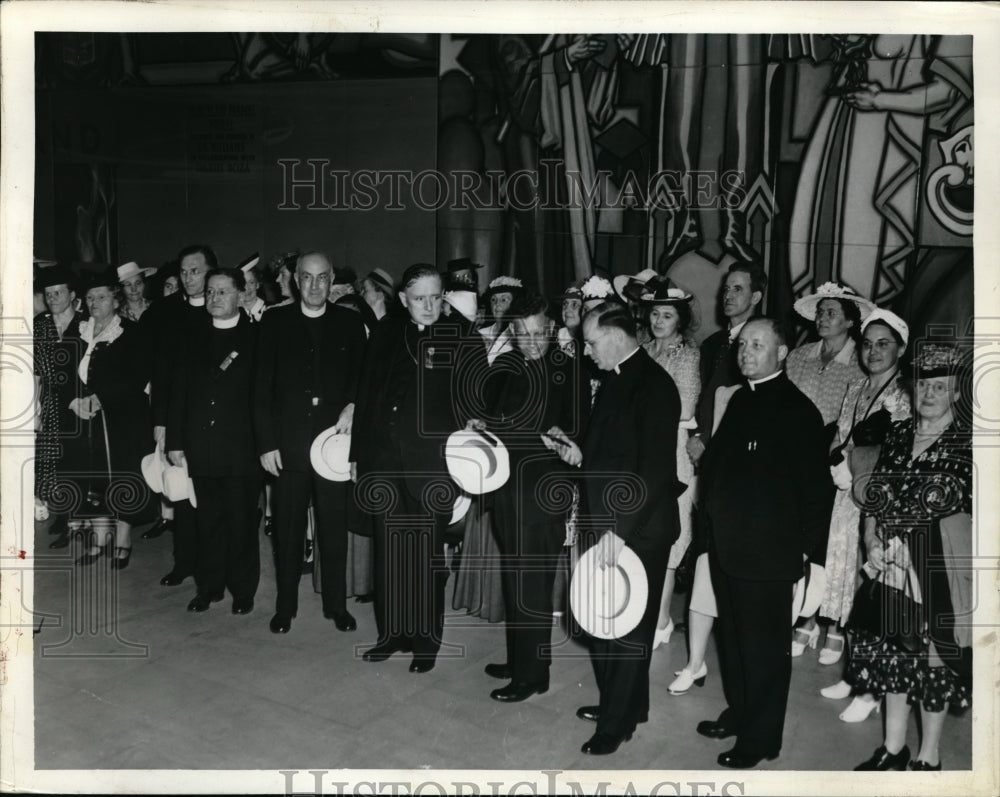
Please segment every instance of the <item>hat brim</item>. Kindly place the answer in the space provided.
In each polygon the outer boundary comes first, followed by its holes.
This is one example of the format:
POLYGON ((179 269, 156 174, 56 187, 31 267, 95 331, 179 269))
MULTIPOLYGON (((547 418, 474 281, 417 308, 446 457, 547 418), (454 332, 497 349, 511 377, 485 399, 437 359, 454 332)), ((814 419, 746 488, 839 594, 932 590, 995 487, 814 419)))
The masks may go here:
POLYGON ((815 294, 798 299, 793 305, 793 309, 801 316, 811 321, 815 321, 819 302, 828 299, 837 299, 852 302, 859 307, 862 322, 877 306, 872 302, 862 297, 854 295, 827 295, 815 294))
POLYGON ((445 447, 445 458, 449 473, 452 479, 464 492, 475 495, 491 492, 505 484, 510 475, 508 451, 494 435, 468 430, 460 430, 449 437, 445 447))
POLYGON ((163 478, 164 468, 163 461, 158 452, 154 451, 141 459, 141 473, 149 488, 158 494, 164 494, 164 482, 163 478))
POLYGON ((594 545, 583 554, 574 569, 570 587, 570 604, 574 617, 583 629, 593 637, 606 640, 621 638, 636 628, 645 612, 648 598, 648 582, 642 562, 631 548, 625 547, 619 553, 615 567, 602 570, 597 563, 599 545, 594 545))
POLYGON ((332 426, 319 434, 314 440, 310 448, 310 462, 315 472, 321 477, 330 481, 343 482, 350 480, 350 468, 349 459, 351 440, 350 434, 335 434, 332 426))
POLYGON ((809 571, 796 583, 792 607, 792 624, 796 622, 798 618, 806 618, 811 617, 818 611, 826 589, 826 576, 824 567, 816 563, 810 563, 809 571))

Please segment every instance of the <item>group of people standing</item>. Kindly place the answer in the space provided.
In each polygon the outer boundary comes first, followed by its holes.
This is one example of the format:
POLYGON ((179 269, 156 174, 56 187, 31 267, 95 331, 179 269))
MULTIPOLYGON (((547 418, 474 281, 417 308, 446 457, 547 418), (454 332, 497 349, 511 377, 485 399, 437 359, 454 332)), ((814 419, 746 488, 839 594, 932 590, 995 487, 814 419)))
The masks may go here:
POLYGON ((649 595, 636 626, 618 639, 578 634, 590 651, 600 698, 576 715, 597 725, 583 753, 613 754, 648 717, 650 657, 674 632, 671 610, 679 568, 693 573, 687 617, 689 657, 668 690, 678 696, 705 682, 707 643, 715 626, 727 709, 696 729, 710 739, 736 738, 719 765, 747 769, 781 751, 792 658, 817 647, 821 625, 828 625, 821 663, 845 661, 844 680, 823 692, 831 698, 856 698, 841 717, 849 721, 886 699, 887 738, 863 769, 936 769, 946 706, 968 705, 971 671, 969 574, 953 566, 971 546, 971 438, 957 416, 961 359, 953 347, 925 344, 913 358, 913 380, 899 367, 911 339, 905 320, 832 282, 794 305, 820 338, 792 350, 781 323, 758 315, 768 280, 755 263, 733 262, 719 291, 725 327, 695 346, 696 302, 691 294, 655 272, 574 283, 552 302, 501 276, 480 296, 475 262, 452 260, 445 272, 422 262, 406 268, 398 284, 380 268, 360 280, 319 252, 222 268, 210 247, 191 245, 177 255, 177 290, 150 297, 141 287, 147 275, 132 262, 82 282, 61 265, 39 270, 36 292, 45 302, 35 320, 37 396, 36 514, 55 514, 53 547, 66 547, 72 531, 86 535, 80 567, 107 557, 116 570, 129 565, 132 526, 156 520, 144 536, 173 531, 174 567, 160 582, 173 587, 193 575, 197 592, 187 609, 202 612, 230 592, 233 614, 251 613, 260 575, 259 530, 274 536, 277 595, 270 631, 285 634, 292 628, 310 524, 318 551, 323 615, 344 632, 358 627, 346 606, 349 530, 371 536, 370 567, 378 638, 362 658, 375 663, 401 652, 412 654, 411 673, 433 670, 442 647, 448 546, 462 492, 449 476, 445 442, 457 430, 481 431, 505 447, 511 475, 483 500, 497 549, 506 632, 506 660, 488 665, 486 674, 509 682, 489 695, 500 703, 526 700, 550 687, 552 611, 560 605, 560 566, 594 546, 600 567, 616 567, 626 546, 642 564, 649 595), (185 498, 159 500, 141 479, 151 454, 190 478, 185 498), (350 480, 335 480, 315 469, 314 442, 323 434, 348 438, 350 480), (791 624, 796 585, 815 564, 824 565, 825 588, 818 612, 791 624), (903 640, 895 617, 882 629, 851 609, 861 594, 919 621, 918 631, 903 640), (911 762, 905 742, 909 705, 922 706, 921 750, 911 762))

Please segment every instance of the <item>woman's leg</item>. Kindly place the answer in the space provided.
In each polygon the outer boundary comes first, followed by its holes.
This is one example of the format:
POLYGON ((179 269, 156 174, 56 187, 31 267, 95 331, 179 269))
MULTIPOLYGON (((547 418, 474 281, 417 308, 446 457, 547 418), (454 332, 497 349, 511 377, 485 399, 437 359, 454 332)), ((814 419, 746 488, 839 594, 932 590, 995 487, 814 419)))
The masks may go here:
POLYGON ((667 568, 663 591, 661 596, 659 616, 657 626, 657 630, 662 630, 667 628, 670 623, 670 608, 674 592, 676 577, 676 570, 673 568, 667 568))
POLYGON ((115 548, 115 558, 126 558, 131 550, 132 545, 131 538, 131 524, 125 521, 119 520, 116 523, 115 548))
POLYGON ((905 745, 910 711, 906 693, 888 693, 886 697, 885 739, 884 746, 889 753, 894 755, 900 752, 905 745))
POLYGON ((690 650, 688 663, 685 668, 693 672, 698 672, 703 665, 714 621, 714 617, 690 609, 688 613, 689 641, 690 650))

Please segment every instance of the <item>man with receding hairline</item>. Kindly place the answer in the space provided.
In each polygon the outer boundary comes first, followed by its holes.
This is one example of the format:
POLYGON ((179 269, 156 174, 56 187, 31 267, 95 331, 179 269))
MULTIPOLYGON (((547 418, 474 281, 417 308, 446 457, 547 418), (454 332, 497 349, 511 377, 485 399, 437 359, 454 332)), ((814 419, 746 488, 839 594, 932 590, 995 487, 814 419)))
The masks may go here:
POLYGON ((328 302, 334 271, 327 256, 317 251, 299 255, 293 277, 300 294, 300 302, 274 308, 263 314, 254 384, 254 425, 261 466, 277 479, 274 490, 277 591, 275 613, 269 624, 272 633, 287 633, 296 614, 309 501, 311 496, 316 514, 316 536, 322 567, 322 613, 341 631, 355 631, 356 621, 346 608, 347 511, 350 483, 330 481, 313 472, 309 451, 316 436, 332 426, 340 434, 351 434, 357 386, 367 340, 359 314, 328 302))
POLYGON ((697 733, 716 740, 736 736, 735 746, 717 757, 721 767, 751 768, 780 754, 791 669, 790 622, 794 583, 803 575, 807 555, 828 531, 830 511, 830 480, 822 418, 810 400, 790 382, 782 369, 788 350, 781 327, 771 318, 748 320, 737 337, 737 364, 747 384, 735 391, 701 461, 701 503, 708 520, 711 577, 717 600, 720 669, 727 706, 717 720, 700 722, 697 733))
POLYGON ((584 351, 607 376, 598 389, 581 447, 554 431, 552 446, 569 465, 581 465, 581 526, 601 529, 599 539, 582 540, 582 547, 598 546, 598 564, 613 567, 626 544, 636 553, 646 573, 649 597, 637 627, 619 639, 588 639, 600 700, 599 704, 580 707, 577 717, 596 723, 596 731, 580 750, 587 755, 613 754, 648 717, 650 656, 670 548, 680 533, 677 497, 682 487, 676 478, 676 439, 680 413, 680 397, 672 378, 637 344, 634 318, 623 304, 607 301, 591 309, 583 318, 584 351), (622 478, 633 482, 635 497, 628 506, 606 499, 611 492, 621 488, 622 478))

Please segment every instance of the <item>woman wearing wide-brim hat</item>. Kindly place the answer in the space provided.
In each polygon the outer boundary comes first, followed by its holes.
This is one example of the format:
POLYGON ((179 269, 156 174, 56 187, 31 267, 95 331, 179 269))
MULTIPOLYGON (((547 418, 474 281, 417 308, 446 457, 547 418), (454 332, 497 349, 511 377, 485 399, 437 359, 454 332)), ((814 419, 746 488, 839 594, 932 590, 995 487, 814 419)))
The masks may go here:
POLYGON ((870 301, 860 296, 850 286, 829 282, 820 286, 815 293, 798 299, 794 304, 794 310, 802 317, 814 323, 819 340, 799 346, 788 355, 786 369, 789 379, 812 400, 822 415, 823 423, 829 425, 837 420, 848 384, 862 376, 858 361, 857 344, 860 338, 861 323, 876 306, 870 301))
POLYGON ((131 526, 152 518, 152 495, 141 475, 141 462, 152 436, 149 404, 145 388, 149 380, 149 358, 143 347, 144 338, 135 324, 117 314, 122 301, 116 269, 109 270, 90 279, 87 285, 84 300, 91 317, 81 325, 81 339, 85 347, 77 368, 74 397, 68 406, 77 419, 79 433, 65 443, 67 472, 72 472, 81 503, 74 513, 76 520, 91 519, 95 529, 113 522, 113 542, 101 547, 94 538, 76 564, 92 565, 110 548, 112 568, 125 569, 131 558, 131 526))

